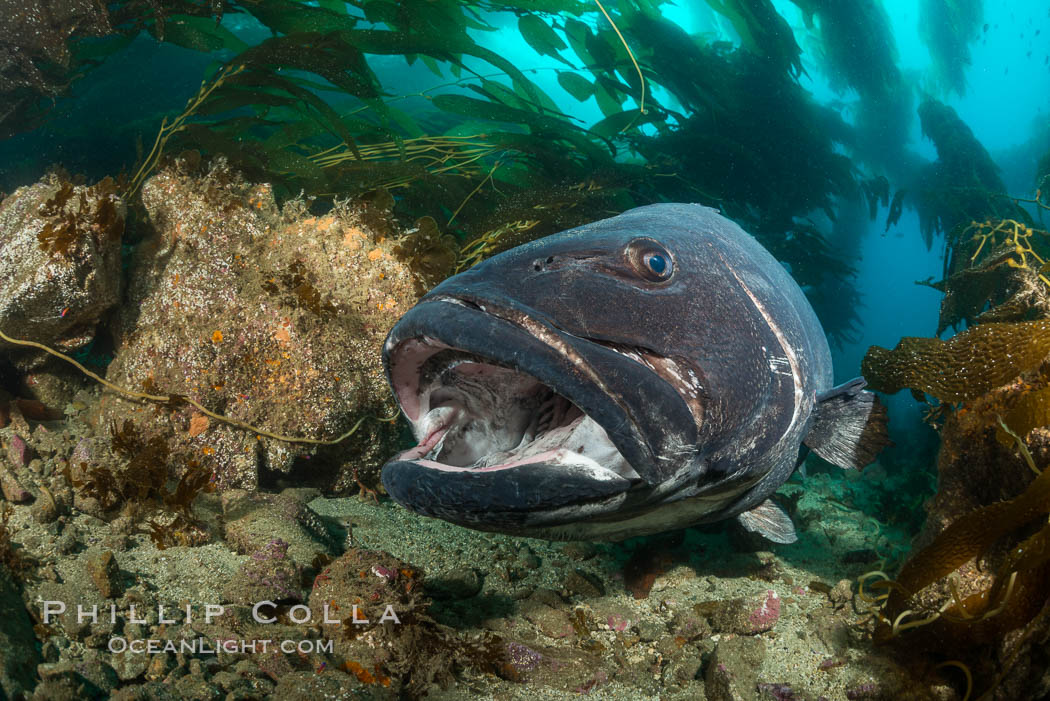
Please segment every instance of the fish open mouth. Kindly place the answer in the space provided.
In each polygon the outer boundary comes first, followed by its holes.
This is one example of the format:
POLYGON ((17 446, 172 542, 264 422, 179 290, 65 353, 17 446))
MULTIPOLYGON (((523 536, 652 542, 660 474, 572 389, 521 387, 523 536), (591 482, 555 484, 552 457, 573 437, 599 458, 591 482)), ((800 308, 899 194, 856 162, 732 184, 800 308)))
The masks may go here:
POLYGON ((394 351, 392 376, 406 380, 394 386, 407 412, 419 445, 398 455, 397 460, 410 460, 435 470, 492 472, 538 463, 584 466, 596 472, 607 471, 631 481, 640 478, 609 438, 604 429, 567 398, 529 374, 494 363, 474 353, 447 347, 435 340, 413 339, 394 351))
POLYGON ((499 528, 556 524, 580 519, 581 510, 596 516, 623 508, 626 502, 645 499, 636 493, 647 483, 634 466, 653 462, 653 447, 646 442, 635 404, 619 387, 650 384, 648 392, 656 402, 682 400, 677 388, 686 372, 650 351, 572 336, 515 309, 501 309, 456 297, 435 297, 420 304, 403 317, 384 347, 384 362, 399 404, 412 426, 418 445, 395 456, 383 469, 383 484, 394 499, 415 511, 477 528, 499 528), (609 377, 620 381, 615 389, 606 385, 609 377), (666 380, 654 388, 653 376, 666 380))

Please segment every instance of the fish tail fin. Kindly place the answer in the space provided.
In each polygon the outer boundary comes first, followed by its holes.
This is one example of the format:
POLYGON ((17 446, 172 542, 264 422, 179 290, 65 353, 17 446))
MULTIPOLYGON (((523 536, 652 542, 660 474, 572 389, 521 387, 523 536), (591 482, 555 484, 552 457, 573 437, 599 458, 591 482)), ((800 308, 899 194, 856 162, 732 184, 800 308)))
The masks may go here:
POLYGON ((818 395, 814 415, 814 421, 803 443, 824 459, 838 466, 849 469, 859 469, 872 462, 880 451, 891 443, 888 436, 886 409, 872 392, 864 391, 867 382, 862 378, 856 378, 818 395))

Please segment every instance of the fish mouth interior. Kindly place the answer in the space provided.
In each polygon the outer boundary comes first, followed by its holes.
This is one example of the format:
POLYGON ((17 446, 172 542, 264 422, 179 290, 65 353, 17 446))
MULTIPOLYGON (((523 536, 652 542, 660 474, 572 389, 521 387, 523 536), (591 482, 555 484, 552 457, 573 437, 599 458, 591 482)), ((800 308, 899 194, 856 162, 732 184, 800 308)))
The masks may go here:
POLYGON ((393 458, 397 461, 409 461, 428 469, 451 472, 470 471, 484 473, 536 465, 572 465, 601 478, 621 477, 635 483, 641 479, 607 435, 606 430, 568 398, 539 379, 523 371, 427 337, 404 340, 390 352, 391 382, 419 444, 393 458))

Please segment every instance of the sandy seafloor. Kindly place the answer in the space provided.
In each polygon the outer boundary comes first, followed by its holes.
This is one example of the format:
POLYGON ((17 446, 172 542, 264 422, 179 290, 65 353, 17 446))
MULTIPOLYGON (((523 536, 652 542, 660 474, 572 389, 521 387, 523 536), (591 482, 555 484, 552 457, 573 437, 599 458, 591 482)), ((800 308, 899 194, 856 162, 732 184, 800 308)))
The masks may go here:
MULTIPOLYGON (((510 679, 466 667, 447 688, 431 685, 427 699, 647 698, 682 699, 850 699, 898 697, 907 683, 885 652, 872 648, 864 605, 855 599, 856 579, 865 572, 886 568, 906 552, 908 535, 848 505, 886 474, 877 463, 861 473, 825 472, 791 480, 780 492, 789 497, 802 492, 795 511, 801 540, 792 546, 766 546, 717 526, 613 544, 563 543, 477 532, 416 515, 385 499, 320 497, 314 490, 288 490, 322 520, 329 534, 344 541, 332 548, 383 551, 425 573, 428 594, 438 594, 428 614, 464 635, 488 630, 543 657, 543 662, 510 679), (648 574, 652 589, 639 599, 630 591, 648 574)), ((29 610, 54 597, 97 597, 97 578, 92 569, 103 551, 113 552, 118 603, 125 604, 130 592, 143 592, 147 602, 223 602, 252 556, 237 553, 229 522, 214 543, 158 550, 147 536, 120 520, 109 523, 74 509, 48 522, 26 504, 15 506, 7 525, 13 545, 36 561, 22 592, 29 610)), ((184 698, 253 698, 229 686, 231 660, 193 664, 191 657, 177 656, 154 670, 150 660, 132 668, 105 651, 107 638, 127 634, 127 626, 80 627, 62 623, 50 627, 43 646, 42 678, 71 675, 62 665, 108 664, 120 673, 97 687, 103 696, 153 680, 170 684, 197 676, 201 693, 186 693, 190 683, 172 687, 184 698)), ((203 493, 193 507, 204 522, 221 519, 225 498, 203 493)), ((23 470, 24 482, 55 469, 39 458, 23 470)), ((280 698, 271 678, 261 676, 255 693, 280 698)), ((49 429, 73 442, 78 432, 53 421, 49 429)), ((143 636, 157 633, 156 617, 152 616, 143 636)), ((279 524, 263 538, 287 536, 279 524)), ((955 692, 946 686, 936 696, 953 699, 955 692)), ((14 432, 9 428, 0 431, 6 447, 14 432)), ((360 689, 348 690, 345 698, 359 698, 360 689)))
MULTIPOLYGON (((472 568, 486 572, 477 607, 503 600, 521 601, 543 588, 566 594, 566 576, 579 569, 606 583, 604 596, 569 595, 565 610, 585 609, 605 627, 592 636, 610 647, 617 638, 625 644, 626 658, 640 668, 651 667, 660 653, 652 629, 674 636, 674 614, 702 602, 739 599, 761 602, 772 589, 782 601, 779 618, 769 631, 753 636, 766 644, 754 677, 757 684, 790 686, 796 698, 866 698, 855 692, 869 685, 885 685, 891 672, 873 654, 854 606, 855 578, 881 564, 862 560, 876 554, 892 556, 904 543, 904 533, 888 531, 873 518, 831 502, 841 495, 846 481, 824 473, 806 478, 799 511, 819 510, 820 516, 795 544, 751 552, 737 552, 726 534, 687 529, 683 542, 671 549, 673 562, 654 581, 648 598, 638 600, 624 586, 624 568, 635 551, 661 547, 659 537, 634 539, 618 544, 559 543, 472 531, 438 520, 419 517, 389 502, 377 506, 358 499, 318 499, 310 504, 319 514, 351 524, 354 546, 383 550, 435 574, 472 568), (623 632, 612 631, 601 616, 609 611, 618 611, 629 623, 623 632), (532 555, 540 562, 536 568, 514 567, 532 555), (522 580, 508 582, 507 569, 523 574, 522 580), (833 591, 823 593, 821 583, 833 591)), ((648 698, 687 699, 704 698, 701 681, 668 685, 660 673, 651 669, 633 678, 631 684, 616 680, 584 690, 539 689, 486 676, 465 679, 461 685, 429 695, 434 699, 511 699, 566 698, 635 699, 648 698)), ((481 620, 480 626, 498 631, 521 630, 522 616, 512 611, 481 620)), ((743 688, 708 698, 777 698, 771 689, 743 688)), ((712 650, 737 634, 715 632, 702 643, 712 650)), ((559 644, 540 632, 535 639, 547 644, 559 644)), ((804 486, 792 484, 785 489, 789 494, 804 486)), ((579 644, 562 638, 561 645, 579 644)))

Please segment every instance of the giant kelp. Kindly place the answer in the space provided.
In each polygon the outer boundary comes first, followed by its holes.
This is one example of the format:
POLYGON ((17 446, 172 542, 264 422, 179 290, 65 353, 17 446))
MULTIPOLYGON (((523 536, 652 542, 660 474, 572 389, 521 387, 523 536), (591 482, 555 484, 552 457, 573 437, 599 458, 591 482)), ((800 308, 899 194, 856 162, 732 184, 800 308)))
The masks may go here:
POLYGON ((873 605, 876 641, 896 645, 903 661, 921 675, 949 664, 965 670, 975 687, 988 689, 981 698, 1019 698, 1021 690, 1029 690, 1040 673, 1040 639, 1045 642, 1050 616, 1047 585, 1050 581, 1050 532, 1045 517, 1050 510, 1050 486, 1044 466, 1049 448, 1045 409, 1036 426, 1015 423, 1035 398, 1046 393, 1050 369, 1045 365, 1024 374, 1022 379, 987 392, 948 417, 942 432, 944 442, 939 456, 940 482, 938 494, 926 505, 930 515, 916 549, 894 579, 875 571, 861 579, 860 599, 873 605), (999 440, 992 439, 993 425, 999 440))
POLYGON ((699 42, 668 21, 647 16, 634 18, 631 35, 646 39, 637 53, 688 111, 676 127, 653 137, 633 136, 634 147, 652 163, 666 162, 676 176, 660 183, 661 194, 669 199, 696 200, 716 204, 760 238, 780 259, 788 262, 802 284, 815 284, 826 276, 848 276, 851 272, 807 216, 814 210, 822 210, 833 219, 837 199, 860 196, 852 165, 836 148, 851 141, 851 130, 836 112, 818 105, 800 85, 784 77, 777 66, 748 51, 699 42))
POLYGON ((852 89, 860 98, 856 119, 857 155, 867 162, 881 168, 895 170, 900 160, 912 118, 912 97, 897 64, 897 48, 888 16, 882 3, 865 0, 792 0, 803 11, 805 23, 819 36, 819 58, 833 88, 841 95, 852 89))
POLYGON ((1005 194, 1005 187, 999 175, 999 169, 986 150, 952 108, 929 97, 918 107, 923 134, 933 142, 939 158, 924 168, 920 174, 917 185, 916 203, 922 235, 928 248, 932 245, 934 234, 949 232, 972 221, 984 221, 990 219, 1015 218, 1027 222, 1031 217, 1005 194))
POLYGON ((1030 665, 1022 661, 1047 630, 1050 575, 1050 529, 1045 518, 1050 509, 1050 470, 1041 469, 1050 453, 1050 366, 1045 362, 1050 348, 1050 318, 1014 323, 981 323, 947 340, 905 337, 892 352, 873 346, 863 360, 862 371, 873 388, 891 393, 906 387, 943 401, 938 493, 927 505, 928 518, 917 548, 893 580, 881 572, 862 580, 861 598, 875 606, 875 640, 896 644, 919 674, 927 674, 933 664, 960 666, 980 686, 1002 691, 1002 699, 1031 686, 1030 665), (1021 460, 1009 451, 1016 444, 1021 460))
POLYGON ((33 2, 18 0, 0 0, 0 105, 0 139, 35 127, 53 106, 55 98, 67 92, 71 82, 128 44, 144 28, 155 36, 179 43, 189 43, 200 49, 222 48, 214 42, 200 42, 198 35, 217 36, 224 32, 211 17, 222 18, 223 3, 210 0, 124 0, 102 3, 85 0, 37 0, 33 2), (165 21, 174 15, 178 17, 171 24, 165 21))
POLYGON ((920 4, 920 35, 929 50, 940 89, 944 92, 953 91, 960 95, 965 94, 965 71, 971 64, 969 44, 977 35, 983 16, 983 0, 923 0, 920 4))
POLYGON ((740 37, 744 48, 751 53, 762 57, 780 70, 787 71, 796 77, 802 74, 801 51, 787 22, 777 12, 770 0, 706 0, 711 7, 729 19, 740 37))
POLYGON ((897 62, 897 49, 887 14, 881 2, 866 2, 859 0, 792 0, 803 11, 806 24, 819 32, 826 73, 834 88, 840 91, 848 86, 864 97, 877 99, 889 92, 896 90, 901 77, 897 62))
MULTIPOLYGON (((531 214, 577 209, 571 225, 597 216, 597 210, 581 206, 589 189, 582 186, 596 173, 614 168, 612 143, 600 136, 601 124, 588 132, 559 110, 516 65, 476 42, 467 31, 494 28, 455 2, 409 3, 398 9, 377 0, 363 5, 363 18, 348 4, 330 3, 317 7, 280 0, 269 0, 231 9, 250 13, 274 32, 276 36, 240 53, 229 64, 221 83, 193 108, 196 119, 181 126, 177 138, 181 146, 224 155, 247 176, 274 183, 280 195, 347 196, 384 188, 397 194, 397 214, 413 218, 444 214, 463 240, 494 235, 507 221, 477 223, 528 191, 531 214), (398 55, 425 63, 437 73, 455 80, 433 94, 393 95, 372 67, 374 57, 398 55), (467 64, 470 58, 487 62, 495 72, 483 77, 467 64), (410 112, 397 107, 405 100, 421 107, 410 112), (452 118, 462 123, 449 130, 452 118), (571 195, 548 199, 545 194, 571 195)), ((608 71, 630 62, 614 32, 593 33, 573 25, 572 33, 590 57, 599 56, 608 71)), ((532 45, 554 53, 567 46, 537 15, 518 24, 532 45)), ((545 226, 536 230, 537 236, 555 230, 545 226)), ((616 84, 636 93, 636 85, 616 84)), ((603 90, 615 90, 612 80, 603 90)))
POLYGON ((275 34, 272 38, 239 52, 196 102, 174 136, 179 146, 225 155, 248 177, 274 182, 279 194, 325 196, 359 194, 381 187, 397 194, 396 213, 416 219, 442 211, 461 244, 476 240, 472 261, 517 243, 642 203, 670 199, 698 200, 723 206, 779 254, 806 283, 850 272, 805 215, 816 208, 833 215, 836 198, 855 194, 852 168, 835 146, 849 141, 849 128, 834 112, 819 107, 794 80, 800 70, 797 46, 785 22, 767 1, 716 3, 746 39, 742 48, 709 47, 659 18, 658 3, 635 12, 610 15, 634 51, 630 51, 616 30, 560 15, 545 22, 534 10, 597 11, 589 5, 532 7, 532 3, 485 6, 519 14, 518 31, 535 50, 571 66, 570 49, 583 68, 559 71, 559 83, 579 99, 595 99, 606 118, 587 129, 564 113, 518 67, 474 40, 468 31, 493 29, 486 19, 453 2, 408 3, 397 9, 376 0, 362 4, 360 12, 341 2, 315 6, 283 0, 227 4, 227 12, 248 12, 275 34), (372 67, 373 57, 398 55, 427 64, 435 73, 454 80, 418 96, 393 94, 372 67), (671 111, 649 95, 646 115, 630 107, 644 93, 638 70, 646 81, 666 86, 688 111, 671 111), (487 62, 495 72, 481 76, 465 62, 467 57, 487 62), (626 149, 646 158, 644 168, 616 157, 626 149), (637 127, 649 124, 660 137, 642 137, 637 127), (694 154, 686 164, 676 162, 682 153, 694 154), (448 130, 449 117, 461 123, 448 130))
POLYGON ((862 373, 873 389, 891 394, 905 388, 922 391, 948 403, 972 399, 1015 378, 1023 371, 1037 366, 1050 350, 1050 318, 1030 322, 982 324, 961 333, 946 341, 936 338, 908 337, 902 339, 892 351, 876 346, 870 347, 862 363, 862 373))
POLYGON ((1050 278, 1046 274, 1047 259, 1050 255, 1050 249, 1047 232, 1011 219, 994 221, 974 222, 958 227, 948 233, 944 280, 936 283, 925 283, 944 293, 940 311, 937 335, 963 322, 969 324, 1003 321, 1020 321, 1050 313, 1050 278))
MULTIPOLYGON (((876 605, 875 640, 881 642, 899 642, 913 665, 919 660, 962 666, 970 677, 973 668, 980 686, 991 687, 982 698, 992 693, 1010 676, 1022 653, 1046 633, 1047 587, 1050 582, 1050 525, 1045 524, 1045 516, 1050 510, 1050 470, 1039 471, 1023 440, 1015 439, 1029 467, 1038 474, 1017 497, 978 508, 953 522, 927 546, 912 556, 894 580, 880 579, 869 586, 873 592, 885 592, 870 596, 861 591, 861 598, 876 605), (973 591, 963 592, 953 574, 974 560, 995 573, 983 576, 973 591), (942 586, 939 593, 929 588, 938 584, 942 586)), ((1027 665, 1020 664, 1018 688, 1029 688, 1027 665)))

